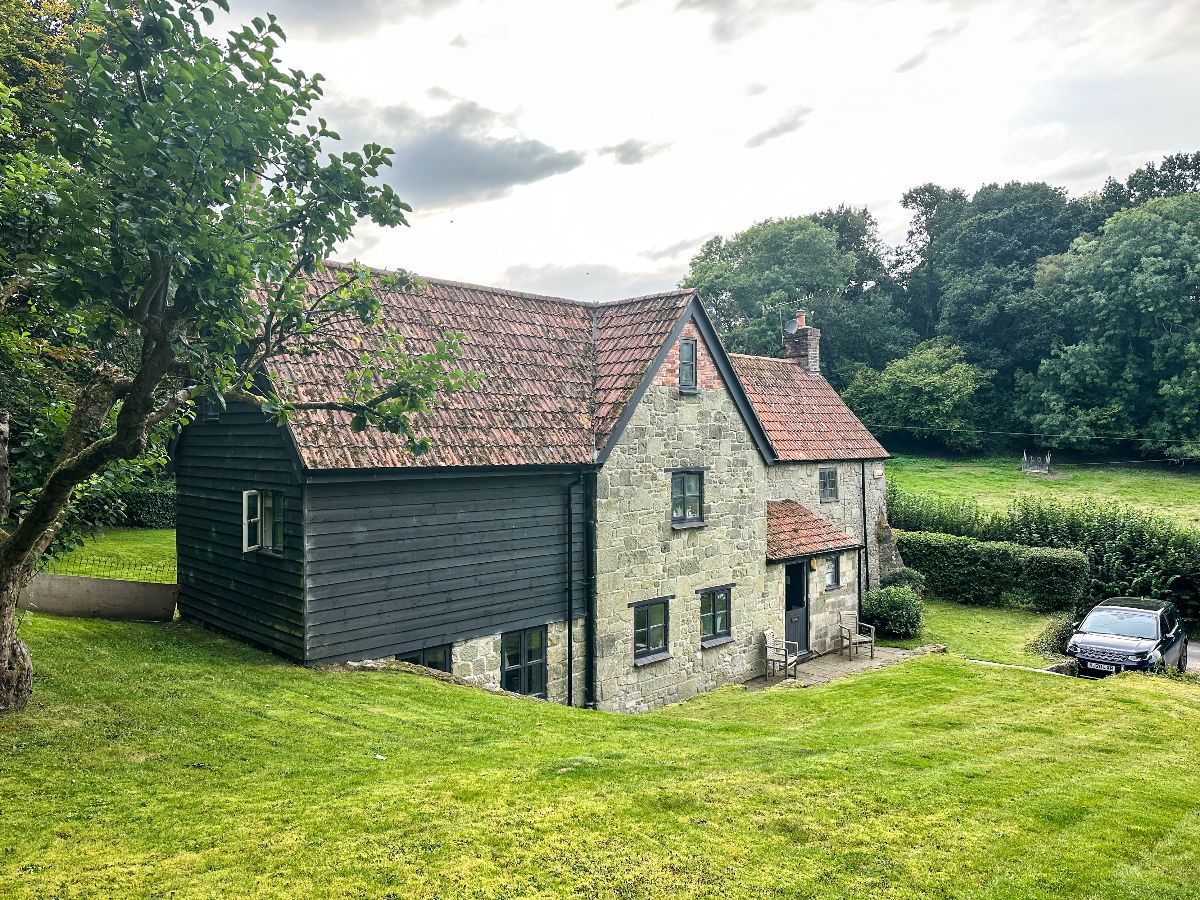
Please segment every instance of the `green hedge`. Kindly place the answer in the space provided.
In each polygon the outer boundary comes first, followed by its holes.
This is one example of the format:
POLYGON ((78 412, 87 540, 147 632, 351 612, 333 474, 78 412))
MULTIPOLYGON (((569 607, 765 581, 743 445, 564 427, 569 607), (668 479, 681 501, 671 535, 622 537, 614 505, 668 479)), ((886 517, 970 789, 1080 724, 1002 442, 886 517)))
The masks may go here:
POLYGON ((926 587, 926 580, 923 574, 914 568, 902 567, 885 573, 880 579, 880 587, 909 587, 919 597, 925 593, 926 587))
POLYGON ((987 512, 971 501, 952 501, 905 492, 890 485, 888 495, 889 520, 895 529, 913 532, 937 532, 988 541, 1006 541, 1027 546, 1073 550, 1084 553, 1089 563, 1089 579, 1084 602, 1094 604, 1115 596, 1144 596, 1173 601, 1190 623, 1200 622, 1200 533, 1170 520, 1119 503, 1088 501, 1069 503, 1030 497, 1017 498, 1006 511, 987 512))
POLYGON ((132 488, 124 492, 125 516, 124 524, 129 527, 161 529, 175 527, 175 507, 176 497, 174 482, 159 482, 152 485, 132 488))
POLYGON ((999 605, 1006 594, 1033 605, 1038 610, 1076 610, 1084 599, 1090 578, 1087 557, 1079 551, 1030 547, 1008 542, 979 541, 971 538, 931 532, 897 532, 898 547, 905 562, 925 575, 928 591, 935 597, 964 604, 999 605))
POLYGON ((910 587, 894 586, 880 588, 866 592, 862 599, 862 615, 863 621, 876 627, 881 635, 903 638, 914 637, 920 634, 923 626, 923 603, 910 587))

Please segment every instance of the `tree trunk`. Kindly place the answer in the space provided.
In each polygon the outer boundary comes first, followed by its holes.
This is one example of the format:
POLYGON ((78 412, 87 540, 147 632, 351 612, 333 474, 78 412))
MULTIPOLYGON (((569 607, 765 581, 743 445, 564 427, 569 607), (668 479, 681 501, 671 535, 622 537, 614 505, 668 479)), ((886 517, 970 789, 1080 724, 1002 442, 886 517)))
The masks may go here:
POLYGON ((32 690, 32 666, 30 654, 25 644, 16 636, 15 629, 16 604, 20 593, 32 575, 32 571, 24 567, 13 567, 0 574, 0 713, 23 709, 28 704, 32 690))
POLYGON ((0 525, 3 525, 7 518, 10 505, 10 470, 8 458, 8 448, 10 429, 10 413, 6 410, 0 408, 0 525))

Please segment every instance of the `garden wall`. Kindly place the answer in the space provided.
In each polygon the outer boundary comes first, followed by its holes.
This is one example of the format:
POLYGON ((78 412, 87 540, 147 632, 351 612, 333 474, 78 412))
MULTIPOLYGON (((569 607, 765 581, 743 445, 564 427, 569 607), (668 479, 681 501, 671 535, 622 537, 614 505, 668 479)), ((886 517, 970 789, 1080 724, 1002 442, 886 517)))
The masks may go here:
POLYGON ((34 577, 21 596, 18 604, 19 608, 65 616, 126 620, 168 621, 173 618, 178 590, 176 585, 146 582, 41 573, 34 577))

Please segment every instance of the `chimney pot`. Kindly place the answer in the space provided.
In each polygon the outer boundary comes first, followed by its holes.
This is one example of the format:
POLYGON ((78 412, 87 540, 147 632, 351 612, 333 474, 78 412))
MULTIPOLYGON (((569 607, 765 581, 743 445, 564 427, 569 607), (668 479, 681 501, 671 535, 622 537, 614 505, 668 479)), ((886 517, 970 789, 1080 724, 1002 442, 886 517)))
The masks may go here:
POLYGON ((802 309, 797 312, 796 317, 797 328, 802 328, 806 327, 806 312, 802 309))

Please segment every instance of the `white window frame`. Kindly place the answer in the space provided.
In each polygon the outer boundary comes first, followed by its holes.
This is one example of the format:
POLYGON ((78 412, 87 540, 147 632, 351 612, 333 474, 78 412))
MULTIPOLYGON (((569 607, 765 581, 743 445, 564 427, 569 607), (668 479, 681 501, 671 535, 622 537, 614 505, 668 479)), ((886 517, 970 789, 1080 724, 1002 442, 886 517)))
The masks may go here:
POLYGON ((244 553, 252 552, 261 549, 263 536, 263 514, 264 510, 263 501, 263 490, 244 490, 242 494, 242 544, 244 553), (252 521, 257 524, 258 540, 255 544, 250 544, 250 530, 252 521), (257 516, 252 520, 249 514, 250 500, 251 496, 255 497, 256 502, 257 516))

